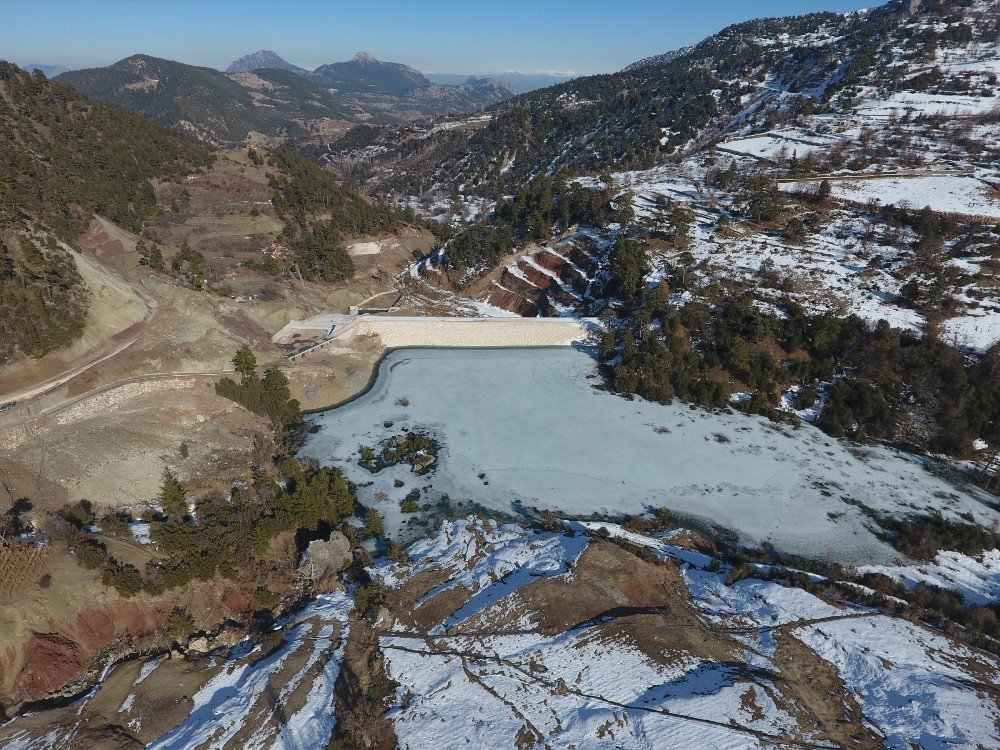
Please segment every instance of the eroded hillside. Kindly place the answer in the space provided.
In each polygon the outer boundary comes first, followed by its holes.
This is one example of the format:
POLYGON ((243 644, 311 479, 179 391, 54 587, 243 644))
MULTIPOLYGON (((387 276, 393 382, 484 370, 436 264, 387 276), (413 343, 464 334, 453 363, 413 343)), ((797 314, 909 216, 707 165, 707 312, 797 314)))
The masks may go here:
POLYGON ((734 566, 719 560, 699 536, 683 531, 645 532, 607 523, 570 523, 552 532, 470 519, 445 524, 431 538, 370 566, 372 582, 349 592, 335 590, 283 621, 280 638, 258 647, 232 636, 187 641, 187 659, 156 657, 127 663, 103 675, 98 688, 71 707, 17 719, 0 729, 0 743, 69 742, 115 736, 120 747, 187 747, 211 741, 216 747, 323 745, 331 739, 373 747, 418 748, 473 743, 483 747, 599 746, 646 747, 651 736, 663 747, 703 744, 722 747, 871 748, 922 743, 929 734, 957 748, 988 747, 1000 741, 995 685, 1000 667, 995 657, 906 619, 910 604, 892 602, 862 586, 803 574, 778 566, 734 566), (183 685, 182 701, 168 700, 183 685))

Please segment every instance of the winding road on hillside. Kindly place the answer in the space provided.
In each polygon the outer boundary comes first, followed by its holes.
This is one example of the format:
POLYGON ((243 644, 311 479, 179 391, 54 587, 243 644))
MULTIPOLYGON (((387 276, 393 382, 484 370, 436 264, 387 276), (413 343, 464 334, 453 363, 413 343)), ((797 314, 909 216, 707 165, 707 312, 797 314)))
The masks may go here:
POLYGON ((127 278, 117 269, 109 267, 98 258, 91 254, 86 255, 74 249, 73 256, 79 267, 89 266, 98 269, 104 274, 125 285, 134 297, 140 301, 146 310, 144 317, 130 326, 113 334, 104 342, 85 354, 86 360, 38 383, 21 389, 0 395, 0 404, 17 403, 33 399, 45 394, 73 380, 88 370, 117 356, 135 344, 149 328, 156 318, 160 308, 158 300, 140 284, 127 278), (129 334, 128 340, 114 346, 115 338, 129 334))
POLYGON ((140 338, 137 336, 115 348, 110 352, 82 365, 64 372, 39 384, 30 387, 21 391, 0 395, 0 404, 13 402, 18 403, 40 396, 74 379, 91 368, 116 356, 130 347, 140 338))

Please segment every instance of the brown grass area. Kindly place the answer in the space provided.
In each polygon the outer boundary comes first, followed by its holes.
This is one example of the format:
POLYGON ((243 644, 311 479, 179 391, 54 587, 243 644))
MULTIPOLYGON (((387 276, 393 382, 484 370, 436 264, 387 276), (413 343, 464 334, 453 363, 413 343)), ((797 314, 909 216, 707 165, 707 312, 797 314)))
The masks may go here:
POLYGON ((777 648, 773 662, 780 670, 782 680, 777 685, 783 699, 777 701, 797 718, 801 726, 820 731, 823 738, 857 750, 876 750, 884 746, 868 728, 858 703, 846 690, 834 666, 825 661, 800 641, 785 632, 776 632, 777 648))
POLYGON ((29 544, 17 543, 5 546, 0 546, 0 601, 13 596, 30 586, 36 585, 43 575, 47 567, 50 549, 29 544))

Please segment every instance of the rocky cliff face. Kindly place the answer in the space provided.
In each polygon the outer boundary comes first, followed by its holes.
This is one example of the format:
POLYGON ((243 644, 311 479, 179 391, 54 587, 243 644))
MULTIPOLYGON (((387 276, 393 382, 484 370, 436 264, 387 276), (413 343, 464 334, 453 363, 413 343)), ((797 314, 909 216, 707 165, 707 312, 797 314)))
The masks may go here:
POLYGON ((98 656, 110 656, 155 644, 158 631, 165 626, 170 610, 164 603, 117 600, 80 612, 70 623, 48 622, 49 631, 32 631, 20 650, 8 646, 0 660, 0 683, 3 687, 3 703, 8 706, 49 698, 73 695, 101 670, 96 663, 98 656))

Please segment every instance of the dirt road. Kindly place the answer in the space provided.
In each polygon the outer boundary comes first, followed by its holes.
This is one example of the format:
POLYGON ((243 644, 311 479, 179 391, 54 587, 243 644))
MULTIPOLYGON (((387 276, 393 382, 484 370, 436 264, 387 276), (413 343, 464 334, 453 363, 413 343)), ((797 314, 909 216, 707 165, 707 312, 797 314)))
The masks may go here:
POLYGON ((135 337, 106 354, 85 364, 29 388, 16 392, 0 395, 0 404, 11 402, 22 402, 44 394, 70 381, 91 368, 119 354, 134 344, 140 337, 135 337))
MULTIPOLYGON (((116 381, 67 399, 37 412, 0 425, 0 430, 12 428, 37 419, 55 414, 77 404, 122 387, 135 383, 195 377, 218 378, 232 373, 232 371, 212 371, 210 372, 178 372, 156 373, 135 376, 116 381)), ((116 352, 104 358, 113 357, 116 352)), ((55 387, 61 383, 56 383, 50 387, 55 387)), ((75 377, 79 372, 69 377, 75 377)), ((38 393, 33 395, 42 395, 38 393)))

